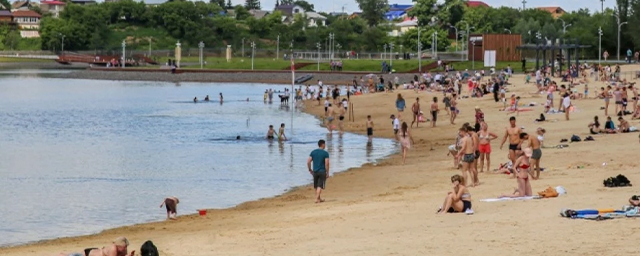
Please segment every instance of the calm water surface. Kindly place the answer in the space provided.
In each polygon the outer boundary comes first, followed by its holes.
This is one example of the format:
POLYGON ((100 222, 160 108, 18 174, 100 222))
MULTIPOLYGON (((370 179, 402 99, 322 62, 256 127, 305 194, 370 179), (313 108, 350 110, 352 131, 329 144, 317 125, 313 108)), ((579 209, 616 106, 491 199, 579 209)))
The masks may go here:
POLYGON ((376 139, 369 147, 365 136, 349 134, 328 136, 315 117, 294 110, 294 131, 290 130, 291 114, 290 109, 261 102, 265 88, 285 89, 285 86, 253 84, 230 84, 133 82, 50 79, 39 76, 36 72, 24 72, 5 72, 0 73, 0 206, 0 215, 4 218, 0 225, 0 245, 16 244, 58 237, 95 233, 107 228, 149 221, 163 220, 166 210, 157 208, 164 197, 174 195, 180 198, 179 214, 193 213, 200 208, 221 208, 233 206, 245 201, 276 195, 292 187, 309 183, 311 179, 306 171, 306 161, 309 152, 317 147, 317 140, 326 139, 334 171, 341 171, 383 158, 396 151, 397 145, 390 140, 376 139), (270 124, 276 127, 285 122, 290 141, 284 143, 268 142, 263 139, 270 124), (220 92, 224 94, 224 105, 217 102, 196 104, 189 101, 196 95, 202 100, 207 93, 216 101, 220 92), (235 140, 238 135, 243 139, 235 140))

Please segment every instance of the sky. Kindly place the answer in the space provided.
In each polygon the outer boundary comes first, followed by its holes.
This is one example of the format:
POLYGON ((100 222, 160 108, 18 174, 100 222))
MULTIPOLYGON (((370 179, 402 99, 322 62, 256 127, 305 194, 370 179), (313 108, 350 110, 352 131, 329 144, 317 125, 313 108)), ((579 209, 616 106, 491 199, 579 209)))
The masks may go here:
MULTIPOLYGON (((599 10, 601 2, 598 0, 564 0, 560 1, 556 0, 527 0, 527 8, 551 6, 559 6, 568 12, 580 9, 581 8, 587 8, 592 11, 599 10)), ((344 5, 345 12, 349 13, 359 11, 357 3, 353 0, 306 0, 310 3, 315 5, 316 11, 321 12, 340 12, 344 5)), ((502 6, 507 6, 517 8, 522 8, 522 0, 484 0, 484 2, 493 7, 502 6)), ((265 10, 272 10, 275 5, 276 0, 260 0, 262 9, 265 10)), ((412 0, 389 0, 389 4, 412 4, 412 0)), ((604 4, 606 8, 613 8, 615 4, 615 0, 606 0, 604 4)), ((244 4, 245 0, 232 0, 233 5, 244 4)))

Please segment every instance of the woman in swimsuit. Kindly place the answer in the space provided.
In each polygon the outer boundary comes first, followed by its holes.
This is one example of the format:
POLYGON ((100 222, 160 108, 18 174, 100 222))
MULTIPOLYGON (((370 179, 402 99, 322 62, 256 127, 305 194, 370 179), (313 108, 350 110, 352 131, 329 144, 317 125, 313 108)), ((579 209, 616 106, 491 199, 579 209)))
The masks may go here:
POLYGON ((590 124, 589 125, 590 133, 594 135, 601 133, 599 120, 598 116, 594 116, 594 122, 590 124))
POLYGON ((135 250, 128 254, 127 249, 129 242, 125 237, 120 237, 115 239, 111 245, 101 248, 92 248, 84 250, 87 256, 125 256, 129 255, 132 256, 135 254, 135 250))
POLYGON ((402 146, 403 164, 405 164, 406 156, 407 153, 414 141, 408 129, 408 126, 406 122, 403 122, 401 126, 401 132, 397 135, 401 145, 402 146))
POLYGON ((455 175, 451 177, 451 181, 453 186, 453 192, 448 192, 448 193, 441 208, 437 211, 438 214, 443 213, 460 213, 464 212, 468 214, 472 214, 473 212, 471 208, 472 207, 471 200, 471 196, 468 189, 464 186, 465 182, 463 177, 459 175, 455 175))
POLYGON ((530 158, 533 152, 531 148, 525 148, 522 155, 515 161, 514 166, 515 170, 514 175, 517 181, 518 187, 511 195, 504 195, 501 197, 509 197, 513 198, 520 197, 532 196, 532 190, 531 185, 529 180, 530 162, 530 158))
POLYGON ((480 159, 479 157, 480 165, 480 172, 483 172, 485 158, 487 163, 487 170, 491 170, 490 167, 491 142, 491 140, 498 138, 496 134, 488 131, 488 125, 484 122, 480 123, 481 128, 478 133, 479 143, 479 147, 478 147, 480 154, 480 159))
POLYGON ((457 95, 455 94, 453 94, 450 103, 451 107, 450 108, 451 113, 450 120, 451 124, 455 124, 455 119, 457 116, 457 110, 456 108, 457 104, 457 100, 456 102, 457 95))

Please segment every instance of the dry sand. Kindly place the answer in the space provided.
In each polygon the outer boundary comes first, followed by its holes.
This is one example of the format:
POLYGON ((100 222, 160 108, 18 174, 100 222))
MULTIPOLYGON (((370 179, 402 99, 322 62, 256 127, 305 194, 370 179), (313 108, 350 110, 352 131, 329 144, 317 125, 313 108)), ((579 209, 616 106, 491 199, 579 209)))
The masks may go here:
MULTIPOLYGON (((473 109, 477 104, 484 110, 490 129, 502 137, 510 115, 497 110, 500 106, 489 96, 481 99, 465 99, 459 102, 461 112, 456 125, 449 125, 443 111, 437 128, 427 128, 426 123, 413 130, 417 145, 409 152, 406 166, 401 164, 401 158, 396 155, 376 166, 368 165, 336 175, 329 180, 325 204, 314 204, 312 188, 306 186, 281 196, 247 203, 231 209, 210 211, 206 217, 184 216, 175 221, 144 224, 108 230, 96 235, 55 240, 29 245, 0 249, 0 256, 54 255, 60 252, 79 251, 85 247, 102 246, 118 236, 127 236, 132 243, 129 249, 137 249, 145 240, 154 240, 163 255, 177 256, 204 255, 558 255, 604 255, 637 253, 638 219, 619 219, 600 222, 560 218, 559 211, 563 208, 620 208, 637 189, 633 188, 603 188, 602 179, 622 173, 634 183, 640 183, 637 157, 639 148, 638 133, 594 136, 596 141, 575 143, 564 149, 543 149, 542 165, 547 168, 538 181, 531 181, 535 193, 549 186, 564 185, 569 195, 551 199, 486 203, 478 200, 511 192, 516 185, 516 181, 500 174, 480 174, 481 186, 470 189, 476 214, 470 216, 463 214, 435 215, 450 187, 449 177, 460 172, 452 167, 451 158, 446 156, 446 147, 454 141, 457 128, 464 122, 474 122, 473 109)), ((546 115, 550 122, 536 124, 532 121, 541 113, 542 106, 534 107, 534 111, 519 113, 518 124, 531 133, 538 126, 547 128, 546 145, 552 145, 574 134, 587 137, 587 125, 596 114, 603 120, 602 100, 589 99, 573 101, 579 111, 571 115, 571 121, 565 121, 563 114, 546 115)), ((347 125, 349 132, 365 133, 365 115, 372 115, 376 124, 375 136, 392 138, 390 114, 395 113, 394 102, 396 94, 379 93, 351 98, 355 107, 355 122, 347 125)), ((524 85, 522 75, 511 79, 515 86, 508 88, 523 97, 522 103, 545 101, 542 97, 527 93, 533 90, 533 85, 524 85)), ((507 148, 499 150, 500 139, 492 142, 493 169, 506 160, 507 148)), ((424 109, 432 97, 442 94, 422 93, 417 95, 412 91, 401 91, 409 105, 419 95, 424 109)), ((318 116, 323 108, 307 102, 307 111, 318 116)), ((591 93, 602 84, 592 82, 590 86, 591 93)), ((305 171, 305 163, 299 163, 301 173, 305 171)), ((631 121, 632 125, 640 127, 639 121, 631 121)))

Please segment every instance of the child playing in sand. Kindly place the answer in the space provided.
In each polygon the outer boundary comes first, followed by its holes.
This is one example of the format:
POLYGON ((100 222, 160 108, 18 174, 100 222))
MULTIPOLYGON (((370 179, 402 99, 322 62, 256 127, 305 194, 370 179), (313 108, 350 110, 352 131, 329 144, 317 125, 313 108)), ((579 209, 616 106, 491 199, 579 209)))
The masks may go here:
POLYGON ((529 84, 530 83, 531 75, 532 74, 527 74, 525 80, 525 84, 529 84))

